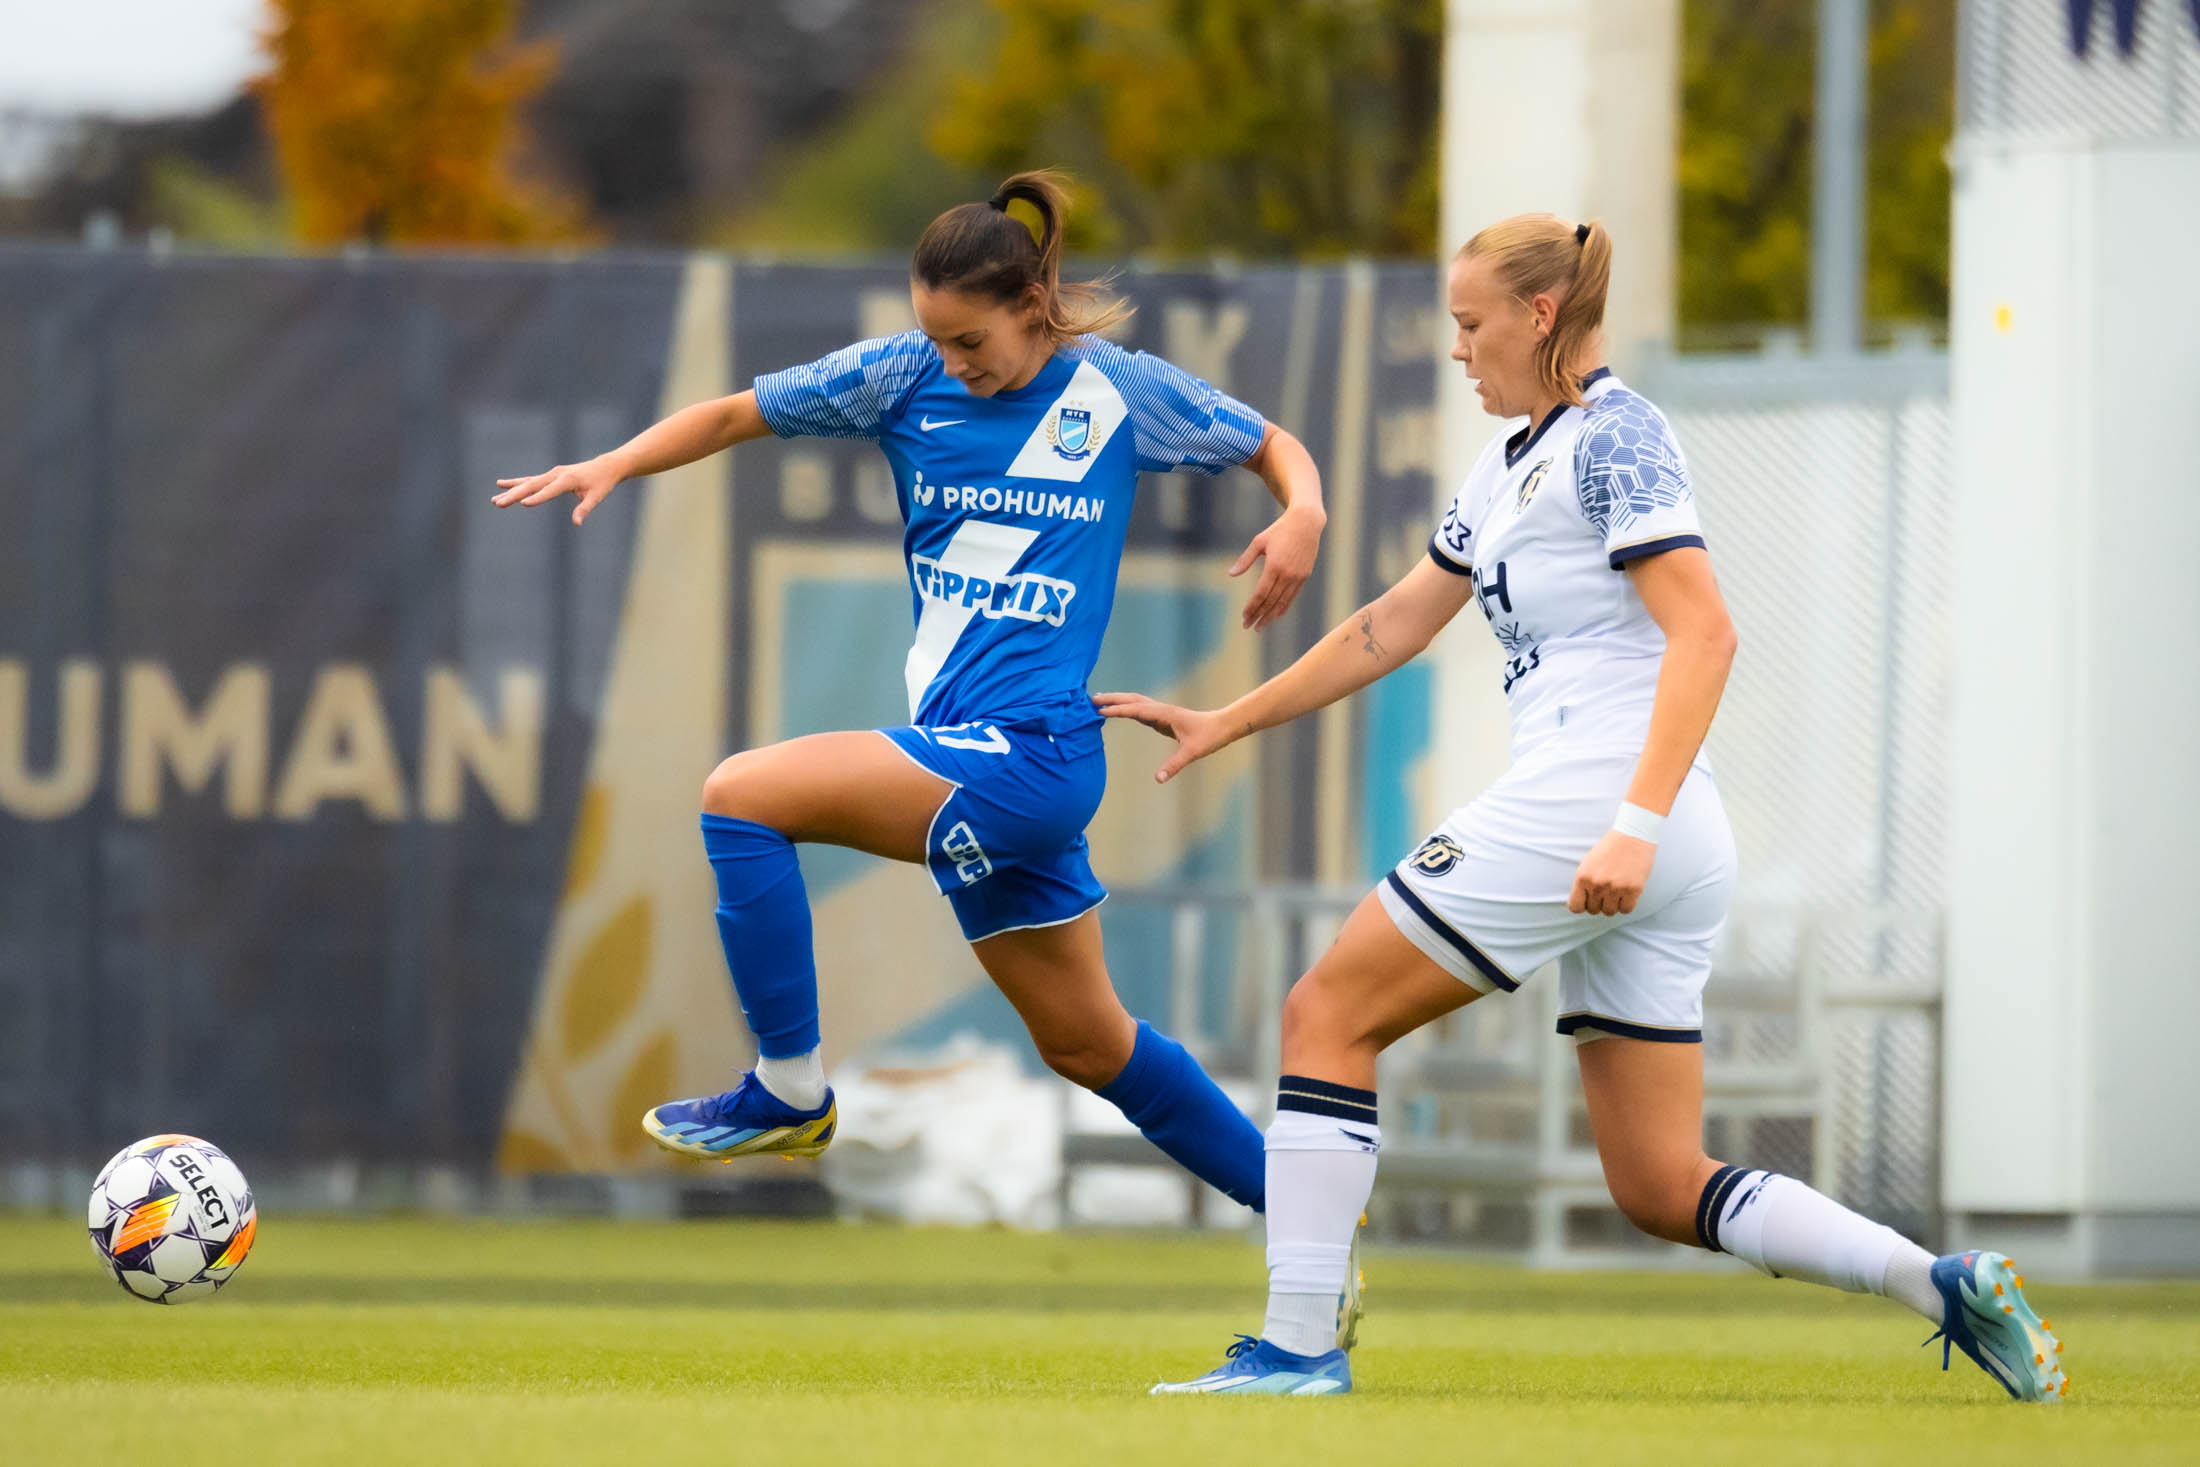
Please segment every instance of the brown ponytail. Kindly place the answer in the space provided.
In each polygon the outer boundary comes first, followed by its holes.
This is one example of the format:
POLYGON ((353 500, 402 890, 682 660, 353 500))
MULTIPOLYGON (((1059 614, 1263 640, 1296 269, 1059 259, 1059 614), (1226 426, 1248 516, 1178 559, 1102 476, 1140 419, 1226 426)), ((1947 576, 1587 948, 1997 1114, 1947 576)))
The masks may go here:
POLYGON ((1107 293, 1101 281, 1064 284, 1058 279, 1069 200, 1065 175, 1053 170, 1036 170, 1012 175, 987 202, 958 205, 935 218, 921 236, 912 259, 911 278, 928 289, 948 288, 1004 304, 1015 302, 1036 284, 1043 292, 1042 332, 1056 344, 1115 326, 1130 316, 1133 308, 1107 293), (1040 218, 1039 237, 1006 211, 1017 200, 1030 205, 1040 218))
POLYGON ((1499 281, 1524 305, 1538 294, 1552 294, 1558 302, 1551 330, 1536 346, 1538 384, 1561 403, 1581 404, 1580 378, 1592 364, 1588 360, 1603 322, 1611 264, 1611 238, 1600 220, 1572 227, 1549 213, 1512 216, 1475 234, 1459 252, 1459 258, 1490 258, 1499 281))

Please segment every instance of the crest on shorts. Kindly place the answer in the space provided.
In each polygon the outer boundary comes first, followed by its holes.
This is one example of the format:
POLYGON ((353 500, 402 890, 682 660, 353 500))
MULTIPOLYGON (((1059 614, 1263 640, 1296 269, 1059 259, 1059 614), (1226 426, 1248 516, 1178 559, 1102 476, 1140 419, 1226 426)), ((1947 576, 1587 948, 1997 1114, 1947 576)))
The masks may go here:
POLYGON ((1408 859, 1407 864, 1419 873, 1428 876, 1439 876, 1452 869, 1463 857, 1463 852, 1457 843, 1447 836, 1437 834, 1429 837, 1408 859))
POLYGON ((1516 513, 1524 511, 1534 496, 1546 475, 1552 460, 1547 458, 1534 466, 1522 482, 1518 492, 1516 504, 1516 513))
POLYGON ((967 821, 959 821, 941 838, 941 853, 950 863, 965 886, 972 885, 990 875, 994 868, 967 821))
POLYGON ((1059 409, 1047 427, 1046 435, 1055 452, 1061 457, 1074 462, 1089 456, 1094 450, 1091 412, 1086 409, 1065 406, 1059 409))

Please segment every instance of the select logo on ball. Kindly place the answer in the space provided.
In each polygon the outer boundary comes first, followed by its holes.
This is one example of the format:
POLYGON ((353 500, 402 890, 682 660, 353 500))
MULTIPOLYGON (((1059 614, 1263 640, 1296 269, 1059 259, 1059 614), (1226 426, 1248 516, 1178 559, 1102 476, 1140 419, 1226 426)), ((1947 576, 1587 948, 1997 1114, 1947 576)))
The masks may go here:
POLYGON ((204 1167, 190 1147, 175 1147, 164 1155, 164 1163, 172 1167, 182 1185, 195 1196, 208 1222, 228 1227, 233 1222, 227 1204, 204 1167))

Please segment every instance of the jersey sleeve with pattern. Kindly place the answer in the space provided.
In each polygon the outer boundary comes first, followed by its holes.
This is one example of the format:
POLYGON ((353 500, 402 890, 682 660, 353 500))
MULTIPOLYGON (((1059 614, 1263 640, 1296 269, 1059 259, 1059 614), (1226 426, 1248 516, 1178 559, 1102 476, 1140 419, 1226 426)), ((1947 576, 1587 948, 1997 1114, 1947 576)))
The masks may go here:
POLYGON ((1598 399, 1575 444, 1575 479, 1581 513, 1602 539, 1610 566, 1617 569, 1635 560, 1677 548, 1704 545, 1685 460, 1664 416, 1653 404, 1631 391, 1619 389, 1598 399))
POLYGON ((1191 472, 1212 475, 1246 462, 1259 450, 1267 427, 1262 414, 1167 360, 1143 352, 1131 353, 1109 343, 1096 343, 1092 358, 1121 393, 1134 428, 1134 453, 1141 472, 1191 472))
POLYGON ((758 377, 753 385, 760 411, 775 437, 805 437, 878 438, 882 424, 896 413, 925 369, 937 360, 937 350, 921 332, 912 331, 891 337, 868 340, 839 349, 816 361, 758 377))

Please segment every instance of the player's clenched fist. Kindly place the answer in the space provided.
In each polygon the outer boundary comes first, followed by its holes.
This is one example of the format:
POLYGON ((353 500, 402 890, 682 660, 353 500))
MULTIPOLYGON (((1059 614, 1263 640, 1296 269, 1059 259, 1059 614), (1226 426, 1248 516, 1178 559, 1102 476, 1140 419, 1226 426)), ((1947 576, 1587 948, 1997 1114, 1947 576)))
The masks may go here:
POLYGON ((1568 905, 1570 912, 1612 916, 1632 913, 1648 881, 1656 854, 1656 844, 1614 831, 1605 833, 1578 868, 1568 905))

